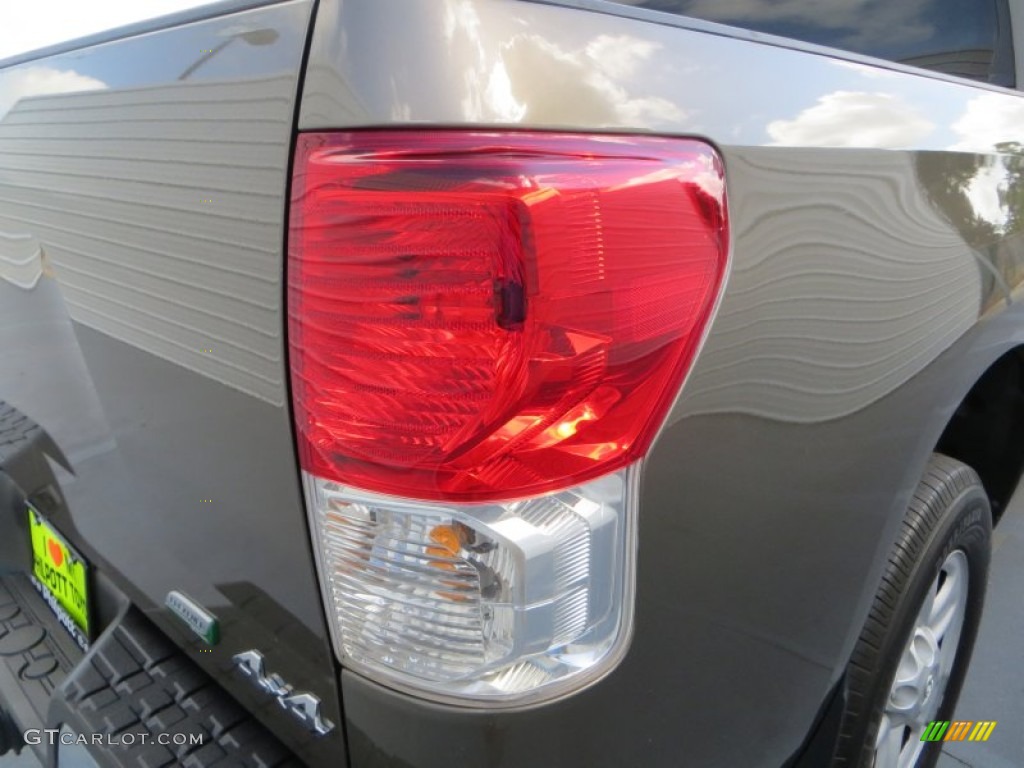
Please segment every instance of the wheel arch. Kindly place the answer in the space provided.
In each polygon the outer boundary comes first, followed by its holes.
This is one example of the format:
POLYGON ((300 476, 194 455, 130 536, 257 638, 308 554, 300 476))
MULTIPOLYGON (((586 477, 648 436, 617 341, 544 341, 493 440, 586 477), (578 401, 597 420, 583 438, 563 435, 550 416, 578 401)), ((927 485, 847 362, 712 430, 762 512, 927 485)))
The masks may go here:
POLYGON ((934 450, 971 466, 979 475, 991 502, 994 523, 998 521, 1009 502, 1024 471, 1024 352, 1024 345, 1018 345, 1005 352, 987 367, 956 407, 944 428, 934 450))

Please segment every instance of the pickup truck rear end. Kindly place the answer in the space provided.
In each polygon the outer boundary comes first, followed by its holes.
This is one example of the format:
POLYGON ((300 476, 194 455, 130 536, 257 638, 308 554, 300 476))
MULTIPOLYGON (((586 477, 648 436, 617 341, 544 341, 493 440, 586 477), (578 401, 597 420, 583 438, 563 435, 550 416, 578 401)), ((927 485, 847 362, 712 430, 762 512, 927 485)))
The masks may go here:
MULTIPOLYGON (((942 59, 920 45, 910 66, 850 52, 901 57, 837 35, 816 40, 813 8, 782 38, 784 13, 752 1, 731 17, 698 2, 460 0, 226 2, 0 63, 0 705, 0 750, 24 738, 48 762, 81 745, 102 765, 601 766, 751 766, 930 765, 935 744, 914 750, 927 720, 950 719, 981 611, 990 527, 1021 476, 1021 308, 1012 300, 1024 275, 1020 183, 1024 117, 1011 36, 1017 8, 997 2, 961 27, 978 35, 977 50, 942 59), (897 663, 916 638, 932 654, 904 685, 913 712, 896 722, 897 663), (950 618, 912 622, 933 580, 950 618), (885 653, 864 655, 869 631, 885 653)), ((885 24, 913 40, 947 41, 939 2, 819 25, 881 35, 885 24)))

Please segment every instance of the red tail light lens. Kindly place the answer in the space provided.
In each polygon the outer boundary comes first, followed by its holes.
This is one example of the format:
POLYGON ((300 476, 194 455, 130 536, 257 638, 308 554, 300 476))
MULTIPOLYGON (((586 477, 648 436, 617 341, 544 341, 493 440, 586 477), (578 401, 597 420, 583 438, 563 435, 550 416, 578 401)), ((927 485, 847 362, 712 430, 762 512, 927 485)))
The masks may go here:
POLYGON ((289 330, 294 406, 302 465, 314 475, 376 492, 411 498, 462 501, 506 500, 566 488, 618 469, 645 454, 695 354, 722 282, 728 248, 723 169, 717 154, 702 142, 648 137, 440 131, 302 134, 296 152, 289 240, 289 330))

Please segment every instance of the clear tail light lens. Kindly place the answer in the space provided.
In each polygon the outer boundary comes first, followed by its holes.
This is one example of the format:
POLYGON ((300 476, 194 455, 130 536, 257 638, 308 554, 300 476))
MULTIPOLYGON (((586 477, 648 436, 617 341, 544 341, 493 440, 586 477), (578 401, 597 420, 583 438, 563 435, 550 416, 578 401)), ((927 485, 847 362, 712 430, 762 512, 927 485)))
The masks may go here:
POLYGON ((610 668, 624 648, 631 617, 636 468, 663 422, 703 337, 726 271, 727 227, 722 164, 712 148, 697 141, 648 137, 446 131, 372 131, 300 135, 295 160, 289 246, 289 342, 296 430, 321 577, 335 645, 343 663, 390 684, 455 701, 505 704, 546 698, 580 686, 610 668))
POLYGON ((578 488, 521 501, 473 505, 413 502, 359 491, 306 474, 306 480, 330 607, 337 619, 335 638, 347 665, 396 685, 442 698, 504 703, 577 686, 602 671, 600 664, 625 638, 632 603, 630 522, 626 507, 631 480, 629 472, 617 472, 578 488))

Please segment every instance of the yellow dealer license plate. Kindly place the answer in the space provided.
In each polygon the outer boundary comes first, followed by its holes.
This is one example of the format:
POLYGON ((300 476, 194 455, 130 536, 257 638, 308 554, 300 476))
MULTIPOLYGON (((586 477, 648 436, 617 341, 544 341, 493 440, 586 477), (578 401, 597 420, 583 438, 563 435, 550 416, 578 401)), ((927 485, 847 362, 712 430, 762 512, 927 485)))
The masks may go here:
POLYGON ((90 635, 89 617, 88 564, 36 510, 29 505, 28 514, 33 556, 33 569, 31 580, 60 621, 83 650, 88 650, 90 635))

